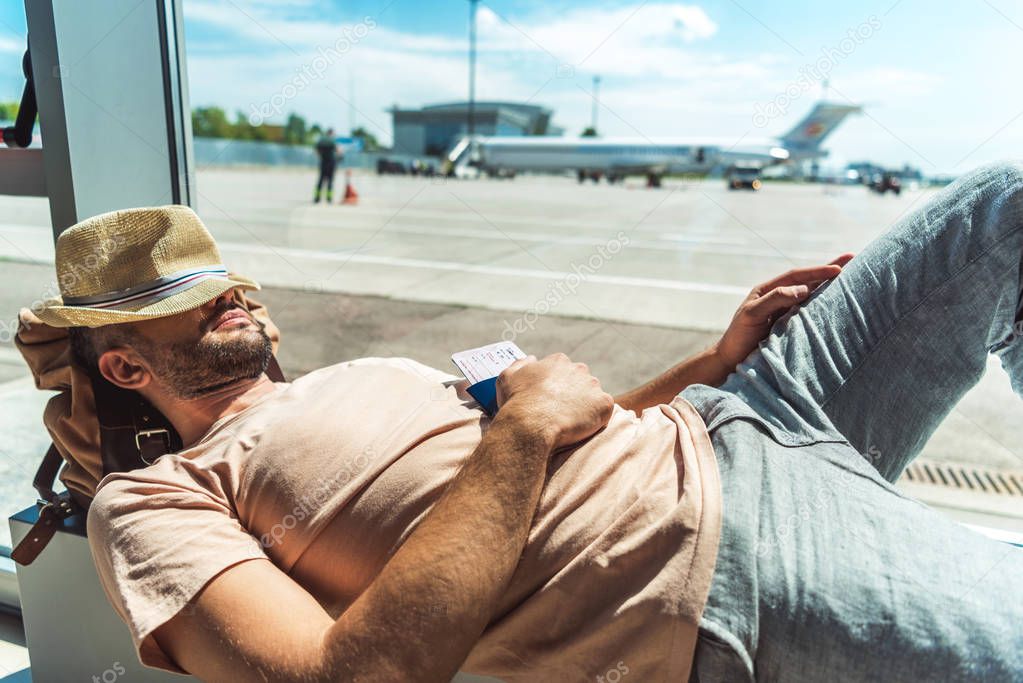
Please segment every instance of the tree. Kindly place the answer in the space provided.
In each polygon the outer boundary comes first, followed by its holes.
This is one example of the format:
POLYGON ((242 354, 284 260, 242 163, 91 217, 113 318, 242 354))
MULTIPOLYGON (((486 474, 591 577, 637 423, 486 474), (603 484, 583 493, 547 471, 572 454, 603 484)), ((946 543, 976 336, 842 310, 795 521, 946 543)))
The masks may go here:
POLYGON ((583 131, 581 135, 583 137, 597 137, 597 132, 595 128, 591 126, 587 126, 583 131))
POLYGON ((20 106, 18 102, 0 102, 0 120, 11 121, 15 120, 20 106))
POLYGON ((308 133, 305 120, 296 114, 290 113, 284 126, 283 141, 286 144, 297 145, 306 143, 308 133))
POLYGON ((358 127, 352 130, 351 135, 354 138, 359 138, 362 142, 363 150, 368 152, 380 150, 380 145, 377 139, 373 134, 369 132, 363 127, 358 127))
POLYGON ((264 141, 268 139, 269 135, 263 125, 253 125, 242 111, 236 112, 236 120, 232 127, 234 134, 229 136, 237 139, 246 140, 264 141))
POLYGON ((197 137, 280 142, 285 144, 298 145, 310 144, 322 135, 322 129, 318 124, 308 125, 303 117, 295 113, 289 114, 284 125, 269 123, 253 124, 243 111, 236 111, 233 122, 221 107, 196 107, 192 112, 193 135, 197 137))
POLYGON ((232 124, 228 121, 226 113, 220 107, 198 107, 192 111, 192 121, 193 133, 196 137, 227 138, 234 137, 232 124))

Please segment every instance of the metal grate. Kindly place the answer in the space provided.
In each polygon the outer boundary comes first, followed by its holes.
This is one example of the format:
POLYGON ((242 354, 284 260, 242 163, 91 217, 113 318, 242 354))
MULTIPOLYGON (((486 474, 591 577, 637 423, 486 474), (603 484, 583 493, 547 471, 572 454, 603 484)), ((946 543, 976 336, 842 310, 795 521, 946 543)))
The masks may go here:
POLYGON ((1014 472, 990 470, 960 465, 930 462, 918 460, 910 465, 904 472, 904 476, 907 481, 917 484, 932 485, 996 495, 1015 497, 1023 497, 1023 472, 1014 472))

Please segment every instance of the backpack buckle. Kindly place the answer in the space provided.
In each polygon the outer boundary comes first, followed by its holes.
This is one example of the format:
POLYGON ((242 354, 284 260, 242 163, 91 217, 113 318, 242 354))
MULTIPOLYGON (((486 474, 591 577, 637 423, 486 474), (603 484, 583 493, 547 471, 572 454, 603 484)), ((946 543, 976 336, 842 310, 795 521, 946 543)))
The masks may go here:
POLYGON ((26 535, 13 550, 10 555, 11 559, 23 566, 28 566, 35 560, 58 530, 63 520, 75 514, 76 510, 68 492, 64 492, 49 500, 39 499, 37 503, 41 505, 38 514, 38 518, 26 535))
POLYGON ((140 454, 140 458, 149 466, 161 455, 168 453, 171 449, 171 444, 170 435, 167 429, 160 428, 138 431, 135 436, 135 442, 140 454), (145 453, 146 449, 142 440, 147 440, 146 445, 148 445, 148 439, 160 436, 163 446, 162 452, 158 453, 152 460, 147 459, 145 453))
POLYGON ((48 507, 52 509, 53 514, 60 519, 64 519, 71 516, 76 513, 69 495, 62 494, 56 496, 52 499, 48 500, 41 498, 37 498, 37 505, 41 510, 48 507))

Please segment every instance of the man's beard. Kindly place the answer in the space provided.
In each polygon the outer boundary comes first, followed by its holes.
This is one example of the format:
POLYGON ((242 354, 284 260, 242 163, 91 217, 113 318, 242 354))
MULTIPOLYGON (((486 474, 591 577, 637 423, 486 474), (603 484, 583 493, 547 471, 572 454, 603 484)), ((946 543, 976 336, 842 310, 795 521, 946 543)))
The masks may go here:
POLYGON ((240 380, 257 378, 267 369, 272 353, 272 344, 263 324, 256 320, 259 330, 246 330, 220 338, 215 335, 205 335, 196 342, 183 342, 168 344, 145 344, 138 352, 149 362, 156 377, 176 398, 184 400, 197 398, 240 380))

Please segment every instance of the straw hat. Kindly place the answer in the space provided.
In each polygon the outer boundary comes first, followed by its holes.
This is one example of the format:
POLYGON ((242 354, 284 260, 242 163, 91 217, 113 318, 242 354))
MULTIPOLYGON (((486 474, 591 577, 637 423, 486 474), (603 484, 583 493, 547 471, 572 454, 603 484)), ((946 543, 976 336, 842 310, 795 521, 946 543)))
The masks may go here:
POLYGON ((196 308, 232 288, 259 290, 257 282, 226 271, 212 237, 197 215, 187 206, 170 205, 162 207, 129 209, 102 214, 83 221, 64 231, 57 240, 55 263, 61 296, 48 299, 33 311, 46 324, 57 327, 83 326, 92 327, 164 317, 196 308))

